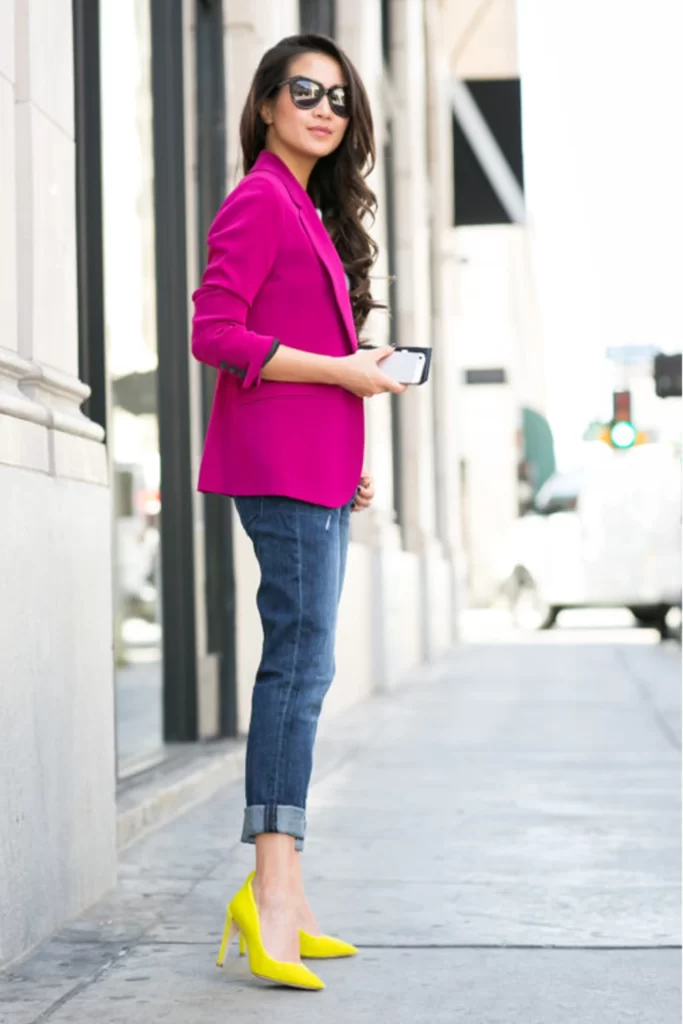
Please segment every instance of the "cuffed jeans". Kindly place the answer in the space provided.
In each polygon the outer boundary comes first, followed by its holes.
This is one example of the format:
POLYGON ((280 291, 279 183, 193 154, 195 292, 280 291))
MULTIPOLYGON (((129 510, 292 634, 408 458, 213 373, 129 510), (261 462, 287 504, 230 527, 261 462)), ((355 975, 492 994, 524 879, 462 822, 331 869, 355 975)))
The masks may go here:
POLYGON ((253 693, 246 762, 246 804, 242 841, 254 844, 257 833, 276 832, 293 835, 297 849, 302 850, 306 828, 306 802, 313 761, 313 749, 321 707, 335 674, 335 641, 338 607, 344 579, 349 536, 350 505, 334 509, 279 497, 242 497, 234 499, 240 519, 253 544, 262 574, 257 599, 263 630, 263 649, 253 693))

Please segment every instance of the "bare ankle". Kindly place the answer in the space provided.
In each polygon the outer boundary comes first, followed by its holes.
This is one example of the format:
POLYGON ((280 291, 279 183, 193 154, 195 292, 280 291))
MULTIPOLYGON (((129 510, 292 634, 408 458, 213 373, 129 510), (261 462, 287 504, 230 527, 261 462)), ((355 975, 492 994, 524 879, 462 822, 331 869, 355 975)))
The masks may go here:
POLYGON ((260 879, 256 877, 253 884, 254 894, 259 903, 277 906, 285 906, 293 902, 293 896, 291 887, 286 879, 276 877, 260 879))

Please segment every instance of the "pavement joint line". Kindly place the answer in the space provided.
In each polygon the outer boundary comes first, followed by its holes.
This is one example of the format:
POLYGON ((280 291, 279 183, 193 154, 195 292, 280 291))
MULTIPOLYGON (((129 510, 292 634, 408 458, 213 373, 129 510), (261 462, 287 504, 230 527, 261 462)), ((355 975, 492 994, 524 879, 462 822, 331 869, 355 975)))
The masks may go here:
POLYGON ((604 951, 627 952, 650 951, 681 951, 681 945, 594 945, 538 943, 533 944, 505 943, 482 943, 408 944, 378 944, 368 945, 362 944, 356 944, 358 949, 371 950, 389 950, 394 949, 417 950, 463 949, 486 950, 535 951, 578 951, 599 952, 604 951))
MULTIPOLYGON (((570 952, 576 951, 597 952, 634 952, 681 951, 681 945, 670 944, 656 945, 614 945, 610 944, 598 945, 539 944, 499 943, 418 943, 414 944, 404 943, 375 944, 355 943, 357 949, 369 951, 378 950, 411 950, 415 951, 448 950, 466 950, 547 951, 570 952)), ((171 947, 190 947, 213 948, 218 941, 199 940, 195 941, 169 940, 147 938, 138 943, 138 946, 171 947)))
POLYGON ((32 1021, 32 1024, 41 1024, 46 1021, 65 1005, 82 992, 96 983, 121 960, 130 952, 130 947, 125 947, 99 968, 93 974, 79 982, 71 989, 65 993, 32 1021))

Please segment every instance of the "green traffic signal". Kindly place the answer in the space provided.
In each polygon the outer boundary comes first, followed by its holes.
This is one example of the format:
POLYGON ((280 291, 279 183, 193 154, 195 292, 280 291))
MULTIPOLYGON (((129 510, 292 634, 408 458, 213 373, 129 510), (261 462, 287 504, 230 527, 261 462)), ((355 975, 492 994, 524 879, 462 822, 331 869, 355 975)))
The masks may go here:
POLYGON ((629 421, 624 420, 612 424, 610 430, 610 440, 613 447, 620 449, 627 449, 633 447, 636 442, 637 436, 637 432, 633 424, 629 421))

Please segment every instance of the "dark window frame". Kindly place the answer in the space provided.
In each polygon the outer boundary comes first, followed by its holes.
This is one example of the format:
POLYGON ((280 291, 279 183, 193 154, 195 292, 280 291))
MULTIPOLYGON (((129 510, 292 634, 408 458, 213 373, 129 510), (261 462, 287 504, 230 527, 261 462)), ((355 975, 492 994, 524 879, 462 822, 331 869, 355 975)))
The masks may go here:
POLYGON ((190 403, 188 335, 188 298, 185 173, 183 42, 183 13, 181 0, 151 0, 153 124, 158 367, 158 409, 161 467, 161 530, 164 674, 163 701, 164 740, 174 742, 186 742, 198 739, 197 665, 194 558, 193 487, 190 433, 190 403))
POLYGON ((299 0, 299 16, 301 33, 314 33, 334 38, 336 34, 336 0, 299 0))
POLYGON ((80 379, 90 387, 92 393, 83 406, 84 414, 107 430, 107 382, 105 332, 101 139, 100 38, 99 2, 91 0, 73 0, 72 9, 74 45, 74 89, 76 184, 76 198, 79 370, 80 379))
POLYGON ((381 32, 383 60, 387 69, 391 69, 392 65, 392 0, 381 0, 381 32))
MULTIPOLYGON (((225 73, 222 0, 197 0, 196 9, 198 237, 199 271, 203 272, 207 253, 206 238, 212 222, 225 197, 227 187, 225 73)), ((208 651, 219 658, 219 734, 223 737, 237 736, 236 601, 232 499, 221 495, 204 494, 204 516, 205 606, 208 651)), ((205 365, 201 367, 202 417, 205 433, 208 426, 216 383, 216 369, 205 365)))

